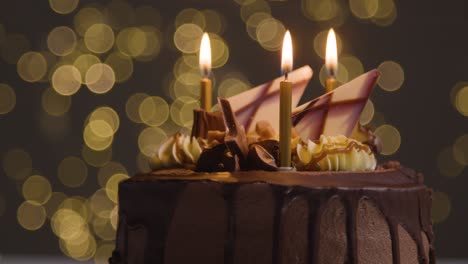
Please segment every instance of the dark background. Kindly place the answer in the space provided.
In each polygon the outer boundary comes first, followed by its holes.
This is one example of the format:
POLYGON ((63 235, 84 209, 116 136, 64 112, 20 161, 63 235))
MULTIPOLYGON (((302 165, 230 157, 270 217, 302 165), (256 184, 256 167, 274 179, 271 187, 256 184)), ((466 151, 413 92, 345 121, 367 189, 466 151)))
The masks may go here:
MULTIPOLYGON (((439 257, 468 257, 468 206, 467 178, 466 167, 453 177, 444 177, 438 166, 438 158, 443 149, 452 145, 459 136, 468 133, 468 119, 460 114, 452 104, 449 94, 458 82, 468 80, 468 66, 468 4, 463 0, 439 1, 396 1, 398 17, 389 27, 380 27, 366 20, 358 19, 349 12, 348 1, 339 1, 347 12, 343 25, 336 25, 334 21, 319 22, 308 19, 301 11, 301 1, 268 1, 273 16, 291 30, 294 42, 295 67, 309 64, 316 72, 304 96, 304 101, 309 100, 323 93, 317 75, 324 62, 313 50, 314 36, 333 25, 343 42, 343 54, 351 54, 360 59, 366 71, 379 66, 383 61, 390 60, 398 62, 404 70, 405 80, 400 90, 390 93, 377 88, 371 97, 376 109, 385 116, 385 122, 397 127, 401 134, 401 147, 394 155, 381 157, 380 160, 395 159, 424 173, 427 185, 437 192, 446 194, 449 200, 436 203, 435 212, 445 212, 446 217, 434 226, 436 237, 436 252, 439 257)), ((206 0, 202 1, 187 0, 167 1, 132 0, 129 4, 134 7, 145 4, 155 7, 161 13, 162 50, 156 58, 148 62, 135 61, 133 75, 128 81, 118 84, 109 92, 104 95, 96 95, 83 88, 72 97, 72 106, 66 117, 57 122, 65 122, 65 132, 51 137, 41 132, 41 93, 51 84, 45 83, 29 83, 20 79, 15 65, 0 61, 0 83, 8 83, 16 92, 16 107, 10 112, 0 116, 0 158, 12 148, 22 148, 31 155, 34 170, 49 179, 54 191, 60 191, 70 195, 91 196, 99 187, 96 181, 97 169, 89 166, 87 181, 79 188, 67 188, 57 180, 57 166, 64 157, 70 155, 81 156, 83 123, 88 114, 99 105, 109 105, 120 114, 120 126, 112 146, 112 160, 119 162, 125 166, 130 175, 138 171, 135 158, 139 152, 137 141, 138 135, 146 126, 132 122, 125 116, 125 104, 130 95, 139 92, 162 96, 170 103, 172 99, 167 96, 164 78, 172 69, 174 62, 181 54, 171 42, 175 30, 174 21, 177 14, 186 7, 217 10, 224 18, 224 31, 221 35, 229 46, 230 56, 226 66, 214 70, 214 74, 219 76, 231 70, 241 71, 253 85, 259 84, 279 76, 280 53, 266 50, 248 36, 240 16, 240 6, 233 1, 206 0)), ((24 200, 21 193, 22 182, 9 178, 0 170, 0 198, 4 199, 5 209, 0 216, 0 254, 61 254, 57 238, 52 232, 48 221, 37 231, 27 231, 18 224, 16 213, 18 207, 24 200)), ((46 39, 49 31, 60 25, 73 26, 73 16, 81 8, 91 4, 107 5, 109 1, 81 1, 75 11, 67 15, 54 13, 47 1, 17 0, 0 2, 0 22, 8 33, 23 33, 30 42, 30 50, 47 50, 46 39)))

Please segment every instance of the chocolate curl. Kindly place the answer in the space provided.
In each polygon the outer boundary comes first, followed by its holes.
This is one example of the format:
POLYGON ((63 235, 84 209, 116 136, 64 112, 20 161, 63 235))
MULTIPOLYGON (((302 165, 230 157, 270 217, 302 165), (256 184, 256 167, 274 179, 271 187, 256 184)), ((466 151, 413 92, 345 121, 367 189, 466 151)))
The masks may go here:
POLYGON ((236 117, 231 107, 230 102, 226 99, 218 98, 219 104, 223 114, 226 131, 225 139, 225 143, 228 148, 231 152, 234 157, 237 157, 241 171, 247 167, 247 163, 246 161, 248 153, 248 145, 247 138, 245 132, 244 127, 239 125, 237 121, 236 117))
POLYGON ((222 114, 220 111, 210 112, 200 109, 194 109, 194 119, 193 123, 191 136, 196 138, 200 138, 207 139, 209 131, 225 131, 225 128, 222 114))

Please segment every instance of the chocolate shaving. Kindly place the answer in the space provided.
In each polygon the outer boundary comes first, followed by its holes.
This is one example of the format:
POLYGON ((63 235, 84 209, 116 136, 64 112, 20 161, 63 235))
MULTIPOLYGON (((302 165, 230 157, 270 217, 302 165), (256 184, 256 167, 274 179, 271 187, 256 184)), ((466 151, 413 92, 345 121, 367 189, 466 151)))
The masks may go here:
POLYGON ((225 131, 225 128, 222 114, 220 111, 210 112, 200 109, 194 109, 194 120, 192 128, 192 132, 191 136, 197 138, 202 137, 200 138, 207 139, 208 131, 225 131))
POLYGON ((238 166, 236 160, 231 153, 225 144, 217 144, 213 148, 205 149, 202 153, 197 163, 196 171, 203 172, 214 172, 231 171, 235 171, 238 166))
POLYGON ((226 126, 225 144, 232 154, 233 156, 237 156, 239 163, 240 169, 243 170, 248 167, 247 166, 248 145, 244 127, 239 125, 235 115, 228 100, 226 99, 219 98, 219 104, 221 108, 224 118, 225 128, 226 126))

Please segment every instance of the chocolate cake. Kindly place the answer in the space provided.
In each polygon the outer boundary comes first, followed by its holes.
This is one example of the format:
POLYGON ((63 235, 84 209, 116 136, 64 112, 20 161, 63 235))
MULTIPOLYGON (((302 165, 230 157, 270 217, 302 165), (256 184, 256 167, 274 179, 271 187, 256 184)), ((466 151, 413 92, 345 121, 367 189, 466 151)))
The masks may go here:
MULTIPOLYGON (((161 144, 151 161, 154 170, 150 173, 137 175, 119 184, 119 219, 115 251, 110 259, 111 264, 129 263, 180 264, 190 263, 217 264, 358 264, 422 264, 435 263, 431 217, 431 190, 423 184, 423 175, 402 166, 397 162, 387 162, 377 166, 375 155, 379 152, 381 141, 369 130, 356 123, 379 74, 377 71, 371 71, 340 87, 295 109, 292 118, 296 125, 291 134, 292 168, 278 167, 279 147, 276 122, 278 115, 264 108, 277 108, 277 91, 268 92, 274 85, 268 84, 249 90, 247 94, 264 97, 269 103, 256 105, 244 104, 246 100, 255 100, 243 94, 227 99, 219 99, 220 112, 194 111, 194 124, 191 135, 176 134, 161 144)), ((293 88, 301 94, 311 75, 310 68, 300 68, 300 74, 290 74, 295 78, 293 88)))

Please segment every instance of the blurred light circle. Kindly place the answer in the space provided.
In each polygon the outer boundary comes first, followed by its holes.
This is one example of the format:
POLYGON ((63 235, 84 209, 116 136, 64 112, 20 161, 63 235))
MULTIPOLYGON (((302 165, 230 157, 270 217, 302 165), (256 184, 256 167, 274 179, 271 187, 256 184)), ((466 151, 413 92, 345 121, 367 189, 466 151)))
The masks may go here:
POLYGON ((339 3, 335 0, 302 0, 302 11, 305 16, 310 19, 316 21, 326 21, 331 20, 335 18, 339 15, 340 11, 340 7, 339 3))
POLYGON ((221 82, 218 89, 218 96, 222 98, 227 98, 236 95, 245 91, 251 88, 249 84, 237 78, 231 77, 230 77, 221 81, 221 82))
POLYGON ((453 153, 455 160, 459 163, 463 165, 468 165, 468 134, 465 134, 457 138, 453 146, 453 153))
MULTIPOLYGON (((320 58, 325 59, 326 40, 327 40, 328 30, 323 30, 325 31, 321 31, 319 34, 318 33, 314 39, 314 43, 313 44, 315 53, 320 57, 320 58)), ((340 55, 342 50, 342 41, 340 35, 336 34, 337 47, 338 55, 340 55)))
POLYGON ((109 219, 112 211, 115 205, 115 203, 110 200, 107 195, 105 189, 99 189, 91 196, 90 201, 90 206, 92 211, 96 216, 109 219))
POLYGON ((147 94, 141 93, 135 93, 128 98, 125 106, 126 110, 127 117, 132 121, 136 123, 143 123, 143 122, 140 115, 139 110, 141 104, 145 99, 149 97, 147 94))
POLYGON ((350 6, 351 11, 355 17, 362 19, 367 19, 373 17, 377 13, 379 6, 379 0, 350 0, 349 4, 350 6))
POLYGON ((91 235, 89 231, 85 232, 87 233, 82 233, 82 238, 77 239, 77 241, 60 240, 60 246, 64 253, 70 257, 79 261, 86 261, 90 259, 94 256, 96 249, 96 242, 95 238, 91 235))
POLYGON ((193 111, 191 115, 187 112, 190 112, 190 109, 196 109, 200 108, 199 101, 192 97, 186 96, 182 96, 175 99, 170 108, 170 115, 172 120, 178 125, 183 127, 188 126, 193 122, 193 111))
POLYGON ((83 217, 73 210, 68 208, 59 208, 53 215, 51 219, 51 226, 54 233, 61 239, 66 240, 70 240, 78 238, 84 231, 87 227, 86 221, 83 218, 83 217))
POLYGON ((85 198, 80 196, 73 196, 68 198, 67 198, 60 204, 59 208, 62 209, 67 209, 71 210, 75 213, 82 218, 85 223, 91 219, 92 217, 92 213, 89 205, 89 201, 85 198))
POLYGON ((52 76, 52 86, 55 90, 59 94, 67 96, 75 94, 79 89, 81 85, 81 75, 77 68, 72 65, 64 65, 57 68, 54 72, 52 76))
POLYGON ((48 179, 42 176, 37 175, 33 175, 28 178, 23 184, 22 189, 22 193, 25 200, 34 202, 42 205, 46 203, 50 199, 52 191, 51 185, 48 179))
POLYGON ((241 7, 241 17, 244 22, 246 22, 253 14, 261 12, 262 13, 266 13, 271 14, 271 8, 267 1, 263 0, 255 0, 253 1, 249 1, 248 0, 248 4, 243 4, 241 7))
POLYGON ((446 220, 450 213, 451 209, 451 202, 449 197, 446 193, 442 192, 434 192, 432 195, 432 219, 435 224, 441 223, 446 220))
POLYGON ((101 11, 100 12, 97 8, 91 7, 87 7, 83 8, 75 15, 74 20, 74 27, 76 31, 80 36, 84 36, 86 32, 92 25, 97 24, 102 24, 105 20, 104 16, 101 11))
POLYGON ((184 24, 179 26, 176 31, 173 39, 174 43, 178 50, 184 53, 194 53, 198 51, 200 46, 201 39, 203 32, 199 26, 195 24, 184 24))
POLYGON ((114 134, 112 128, 108 122, 104 120, 99 119, 97 120, 92 120, 89 122, 89 126, 94 134, 100 137, 105 138, 112 137, 114 134))
POLYGON ((140 119, 146 124, 150 126, 158 126, 164 123, 168 119, 169 115, 169 106, 163 98, 155 96, 151 96, 144 99, 141 103, 139 107, 139 111, 140 119))
POLYGON ((44 207, 36 203, 29 201, 25 201, 18 207, 17 212, 17 219, 20 225, 25 229, 31 231, 37 230, 42 227, 45 222, 46 218, 46 213, 44 207))
POLYGON ((74 11, 78 5, 79 1, 80 0, 49 0, 49 4, 52 10, 60 14, 68 14, 74 11))
POLYGON ((275 51, 280 49, 282 45, 283 40, 286 30, 284 26, 280 21, 273 18, 269 18, 262 21, 258 26, 256 32, 256 37, 261 46, 267 50, 271 51, 275 51))
POLYGON ((32 172, 32 160, 29 153, 20 148, 16 148, 8 151, 3 157, 3 167, 6 175, 11 178, 17 180, 23 180, 27 178, 32 172))
MULTIPOLYGON (((337 87, 338 87, 347 82, 350 80, 348 72, 347 67, 340 62, 338 64, 337 76, 336 77, 337 83, 337 87)), ((326 68, 325 64, 323 64, 320 70, 319 74, 319 78, 320 82, 324 88, 326 85, 326 80, 329 78, 326 68)))
POLYGON ((116 45, 120 52, 128 56, 132 57, 136 57, 142 54, 146 47, 146 38, 145 33, 142 29, 135 27, 127 28, 120 31, 117 37, 116 41, 116 45))
POLYGON ((105 62, 108 65, 114 70, 115 76, 115 81, 118 82, 123 82, 128 80, 131 76, 133 72, 133 63, 132 59, 128 56, 123 54, 120 52, 114 52, 108 56, 105 62))
POLYGON ((112 157, 112 149, 111 147, 101 151, 96 151, 90 148, 86 145, 83 145, 82 150, 82 156, 84 160, 87 164, 92 166, 95 167, 101 167, 109 163, 112 157))
POLYGON ((348 76, 348 80, 351 80, 355 78, 364 73, 364 67, 362 63, 359 59, 354 56, 348 55, 339 58, 339 64, 343 65, 347 70, 348 76))
POLYGON ((468 117, 468 86, 466 86, 462 88, 456 93, 455 100, 455 104, 456 108, 459 112, 461 114, 468 117))
POLYGON ((112 226, 114 230, 117 230, 118 226, 119 216, 119 209, 118 205, 115 205, 115 206, 111 212, 111 214, 110 221, 112 226))
POLYGON ((138 145, 141 152, 148 157, 150 157, 153 155, 160 145, 162 143, 167 139, 167 135, 166 134, 161 128, 155 127, 148 127, 143 130, 139 135, 138 140, 138 145))
POLYGON ((96 151, 101 151, 106 149, 109 148, 113 141, 113 135, 108 137, 102 137, 94 133, 89 123, 85 126, 85 128, 83 133, 83 137, 85 142, 88 147, 96 151))
POLYGON ((211 49, 212 57, 212 67, 215 68, 219 68, 225 65, 227 62, 229 58, 229 49, 225 41, 219 36, 214 34, 210 34, 211 49))
POLYGON ((85 78, 86 74, 91 66, 101 63, 101 60, 96 56, 92 54, 83 54, 78 57, 77 57, 73 63, 73 67, 74 65, 79 71, 82 77, 82 83, 85 84, 85 78))
POLYGON ((153 59, 157 56, 158 56, 161 49, 161 45, 162 37, 160 31, 154 27, 150 26, 142 26, 141 29, 144 33, 144 48, 139 55, 135 57, 136 60, 141 61, 149 61, 153 59))
POLYGON ((398 16, 396 7, 393 0, 379 0, 379 7, 376 13, 372 18, 371 21, 375 24, 379 26, 384 27, 391 26, 394 22, 398 16))
POLYGON ((194 24, 198 26, 202 29, 205 29, 206 23, 205 17, 203 13, 196 9, 192 8, 187 8, 178 13, 175 20, 175 26, 178 27, 182 26, 184 24, 194 24))
POLYGON ((113 161, 112 161, 107 164, 101 168, 99 169, 98 174, 98 178, 97 176, 99 186, 104 187, 105 187, 107 183, 112 176, 117 174, 121 174, 128 175, 128 173, 125 167, 121 164, 117 162, 113 161))
POLYGON ((370 123, 373 118, 375 111, 374 105, 370 99, 369 99, 366 104, 360 116, 360 120, 359 121, 361 125, 366 125, 370 123))
POLYGON ((6 114, 13 110, 16 104, 16 95, 14 91, 10 86, 6 84, 0 83, 0 114, 6 114))
POLYGON ((85 82, 88 88, 93 92, 98 94, 102 94, 107 92, 111 90, 114 85, 116 80, 114 71, 108 64, 99 63, 91 66, 88 70, 85 77, 85 82))
POLYGON ((94 130, 92 125, 93 132, 102 137, 107 137, 111 135, 112 134, 116 133, 119 128, 120 124, 120 120, 119 116, 116 111, 112 108, 107 106, 102 106, 97 108, 90 114, 89 118, 89 122, 101 120, 107 123, 111 130, 110 132, 103 133, 99 133, 98 130, 94 130))
POLYGON ((111 257, 113 252, 115 248, 115 247, 114 243, 103 243, 105 244, 100 244, 97 248, 96 252, 94 256, 94 263, 97 264, 108 264, 109 262, 108 260, 110 255, 111 257))
POLYGON ((20 34, 11 34, 6 36, 6 38, 3 42, 0 49, 2 57, 8 64, 16 64, 21 55, 25 53, 30 50, 30 43, 28 39, 24 35, 20 34))
POLYGON ((89 27, 86 31, 84 37, 85 44, 88 49, 93 52, 99 54, 104 53, 110 50, 114 44, 115 39, 114 37, 114 33, 111 27, 105 24, 99 23, 100 24, 95 24, 89 27))
POLYGON ((249 35, 252 39, 257 41, 257 29, 258 27, 264 20, 272 18, 270 17, 272 16, 268 13, 258 12, 250 16, 246 22, 246 25, 247 31, 249 35))
POLYGON ((54 89, 50 88, 46 88, 42 94, 41 103, 42 103, 42 107, 46 113, 52 116, 62 116, 69 111, 69 110, 71 106, 71 97, 69 96, 65 96, 57 93, 54 89))
POLYGON ((445 147, 439 154, 437 158, 437 162, 438 168, 440 172, 443 176, 450 177, 454 177, 459 176, 462 172, 464 168, 464 164, 459 163, 455 157, 454 155, 454 151, 452 147, 445 147))
POLYGON ((378 69, 381 73, 379 80, 378 78, 378 83, 381 88, 386 91, 395 91, 401 88, 405 78, 403 69, 399 63, 392 61, 386 61, 379 65, 378 69))
POLYGON ((115 239, 116 235, 115 229, 113 228, 109 218, 105 218, 97 217, 92 220, 93 229, 95 234, 101 239, 105 241, 112 241, 115 239))
POLYGON ((225 24, 224 18, 220 13, 214 10, 210 9, 207 9, 202 11, 202 13, 206 22, 206 23, 204 31, 206 32, 210 32, 218 34, 221 34, 224 30, 224 22, 225 24))
POLYGON ((47 41, 47 45, 50 51, 54 54, 58 56, 66 56, 74 51, 77 44, 77 38, 75 32, 71 28, 64 26, 60 26, 55 28, 48 34, 47 41))
POLYGON ((130 177, 126 174, 119 173, 112 175, 110 179, 107 182, 105 186, 106 193, 109 199, 115 203, 119 202, 118 201, 118 195, 117 197, 118 191, 118 186, 120 182, 129 178, 130 177))
POLYGON ((72 188, 76 188, 82 186, 86 180, 88 176, 88 170, 86 165, 79 157, 69 156, 62 160, 59 165, 57 171, 58 177, 61 182, 66 186, 72 188))
POLYGON ((395 153, 399 148, 401 143, 401 137, 399 132, 395 127, 386 124, 379 127, 375 130, 375 135, 379 137, 381 140, 383 144, 382 146, 382 150, 380 154, 385 155, 391 155, 395 153))
POLYGON ((46 211, 47 218, 52 218, 53 214, 59 209, 59 207, 62 203, 67 197, 64 193, 60 192, 52 192, 50 199, 44 204, 44 207, 46 211))
POLYGON ((47 71, 47 63, 44 57, 41 53, 37 52, 27 52, 21 56, 17 64, 17 71, 20 77, 24 80, 28 82, 36 82, 42 79, 45 75, 47 71))

